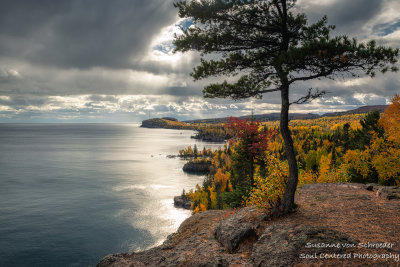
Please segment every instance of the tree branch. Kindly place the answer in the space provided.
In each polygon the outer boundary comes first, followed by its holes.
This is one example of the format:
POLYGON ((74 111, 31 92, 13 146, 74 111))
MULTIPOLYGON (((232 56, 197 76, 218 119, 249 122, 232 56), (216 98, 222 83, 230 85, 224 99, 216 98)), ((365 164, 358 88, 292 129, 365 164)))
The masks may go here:
POLYGON ((279 91, 282 89, 280 88, 273 88, 275 89, 270 89, 260 90, 260 93, 267 93, 272 92, 279 91))
POLYGON ((314 75, 299 77, 294 78, 290 80, 289 79, 289 84, 291 84, 297 81, 303 81, 315 79, 321 77, 326 77, 334 73, 334 68, 331 68, 327 71, 322 71, 314 75))
POLYGON ((325 91, 319 91, 317 88, 313 94, 312 90, 313 92, 313 88, 310 88, 308 91, 307 95, 298 99, 299 100, 290 103, 290 105, 295 104, 303 104, 308 103, 317 98, 321 97, 328 93, 325 91))

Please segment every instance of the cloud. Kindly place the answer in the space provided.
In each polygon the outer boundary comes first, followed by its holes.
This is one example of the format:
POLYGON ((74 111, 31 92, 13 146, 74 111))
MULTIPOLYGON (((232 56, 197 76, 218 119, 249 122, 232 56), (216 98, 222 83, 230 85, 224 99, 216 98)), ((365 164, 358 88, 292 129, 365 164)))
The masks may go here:
MULTIPOLYGON (((192 51, 184 54, 172 52, 174 35, 191 26, 193 21, 179 19, 172 0, 153 0, 149 1, 129 0, 75 0, 65 1, 43 0, 5 0, 0 2, 0 121, 140 121, 148 116, 148 110, 154 116, 173 116, 181 119, 204 118, 233 115, 237 116, 251 114, 252 109, 255 113, 280 112, 280 97, 278 93, 266 94, 261 100, 251 99, 236 101, 225 99, 202 99, 202 88, 210 82, 221 82, 225 77, 214 78, 193 82, 189 74, 199 62, 200 55, 192 51)), ((327 0, 323 1, 309 0, 298 0, 298 8, 306 13, 311 21, 315 21, 326 13, 330 24, 336 24, 335 34, 346 34, 357 37, 361 41, 376 39, 382 44, 398 47, 400 42, 400 2, 396 0, 327 0)), ((319 80, 297 84, 291 88, 291 101, 296 100, 305 94, 310 87, 331 92, 326 97, 306 105, 292 105, 291 111, 314 112, 324 112, 354 108, 366 104, 385 103, 394 93, 399 92, 400 77, 396 74, 387 74, 373 79, 364 77, 341 80, 319 80)))
POLYGON ((396 31, 400 28, 400 20, 390 23, 386 23, 378 24, 373 27, 373 31, 376 35, 381 36, 386 36, 396 31))
POLYGON ((74 0, 66 1, 38 0, 34 1, 26 0, 15 1, 11 0, 0 2, 0 56, 17 58, 39 65, 47 65, 65 68, 81 68, 102 67, 123 68, 131 66, 146 50, 149 43, 160 28, 174 22, 178 17, 172 5, 172 1, 156 0, 149 1, 133 0, 120 0, 116 1, 100 0, 74 0))
POLYGON ((22 78, 20 74, 17 70, 13 69, 0 68, 0 83, 3 83, 10 82, 18 80, 22 78))
POLYGON ((363 28, 365 24, 372 20, 381 13, 387 1, 375 0, 354 0, 350 1, 342 0, 316 1, 317 0, 300 0, 298 4, 301 11, 307 14, 311 22, 314 22, 319 19, 324 15, 327 15, 329 23, 330 24, 336 25, 336 32, 341 34, 352 33, 359 33, 363 28))
POLYGON ((144 71, 140 71, 129 69, 115 69, 95 68, 82 70, 74 69, 36 68, 31 65, 24 65, 12 74, 9 72, 0 73, 0 95, 19 95, 24 94, 45 95, 70 95, 93 94, 128 95, 154 94, 189 95, 193 94, 198 95, 198 91, 191 79, 187 74, 173 73, 165 73, 161 74, 144 71))

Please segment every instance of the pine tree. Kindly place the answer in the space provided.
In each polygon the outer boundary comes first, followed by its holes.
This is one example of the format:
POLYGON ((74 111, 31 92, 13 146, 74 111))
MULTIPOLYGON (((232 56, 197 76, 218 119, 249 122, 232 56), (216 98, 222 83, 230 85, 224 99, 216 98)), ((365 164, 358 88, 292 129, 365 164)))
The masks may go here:
POLYGON ((264 93, 273 92, 280 92, 281 100, 280 132, 285 143, 285 151, 289 166, 289 177, 285 190, 281 208, 285 214, 295 209, 294 198, 298 180, 298 169, 292 138, 289 129, 289 108, 291 104, 301 104, 322 96, 326 92, 310 89, 307 95, 293 102, 289 101, 290 88, 293 84, 314 79, 356 76, 362 72, 373 77, 377 71, 397 71, 396 64, 399 50, 378 46, 373 40, 365 44, 344 36, 331 37, 330 33, 334 26, 328 25, 326 16, 310 26, 304 13, 294 13, 295 0, 271 0, 267 1, 253 0, 191 0, 178 2, 173 5, 178 8, 180 18, 191 18, 194 25, 184 30, 184 34, 175 38, 176 51, 198 50, 203 55, 218 53, 217 59, 201 59, 200 65, 196 67, 191 75, 196 80, 214 76, 231 76, 240 77, 232 82, 213 83, 206 86, 203 91, 205 97, 214 97, 238 99, 252 97, 261 98, 264 93))

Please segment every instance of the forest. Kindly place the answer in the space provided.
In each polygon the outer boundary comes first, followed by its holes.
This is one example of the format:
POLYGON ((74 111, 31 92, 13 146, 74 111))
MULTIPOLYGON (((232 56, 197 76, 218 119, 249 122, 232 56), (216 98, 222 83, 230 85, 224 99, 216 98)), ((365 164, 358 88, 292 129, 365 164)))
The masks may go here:
MULTIPOLYGON (((290 130, 293 138, 299 174, 299 186, 312 183, 330 183, 341 182, 374 183, 385 185, 400 186, 400 95, 394 95, 392 102, 384 112, 374 111, 364 114, 355 114, 304 120, 290 120, 290 130)), ((278 208, 282 199, 289 171, 285 155, 284 144, 279 131, 279 122, 260 122, 253 120, 243 120, 230 118, 228 122, 222 125, 209 125, 202 128, 202 132, 219 133, 232 136, 224 147, 214 151, 189 147, 180 151, 180 155, 195 162, 211 162, 210 171, 202 185, 198 185, 187 193, 183 192, 184 197, 192 201, 192 209, 194 213, 211 209, 235 208, 250 205, 256 205, 272 213, 278 208)))

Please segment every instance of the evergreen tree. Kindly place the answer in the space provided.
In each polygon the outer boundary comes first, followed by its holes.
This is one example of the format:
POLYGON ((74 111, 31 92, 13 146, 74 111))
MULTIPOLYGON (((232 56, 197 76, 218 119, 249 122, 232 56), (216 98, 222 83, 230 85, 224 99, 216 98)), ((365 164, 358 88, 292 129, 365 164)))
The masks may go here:
POLYGON ((273 92, 280 92, 281 100, 280 132, 285 143, 285 151, 289 166, 289 177, 285 190, 281 208, 284 213, 292 211, 295 207, 294 198, 298 180, 297 163, 291 135, 288 125, 289 121, 289 108, 292 103, 302 104, 324 95, 325 91, 309 90, 308 94, 293 102, 288 101, 291 86, 297 82, 302 82, 314 79, 353 76, 364 73, 373 77, 377 71, 397 71, 396 64, 399 50, 378 46, 373 40, 365 44, 344 36, 331 37, 330 33, 334 26, 328 25, 326 17, 309 26, 305 13, 293 13, 296 0, 271 0, 267 1, 253 0, 192 0, 178 2, 173 5, 178 8, 180 17, 193 19, 193 25, 185 30, 184 34, 175 38, 176 51, 188 51, 194 49, 205 55, 213 53, 220 54, 216 59, 202 59, 200 65, 196 67, 191 75, 196 80, 214 76, 231 76, 240 77, 232 82, 212 83, 204 88, 203 93, 205 97, 217 97, 238 99, 252 97, 261 98, 264 93, 273 92))
POLYGON ((350 143, 350 138, 349 133, 350 125, 351 124, 347 123, 343 125, 343 139, 342 137, 343 141, 344 151, 345 152, 349 149, 350 143))
POLYGON ((362 129, 358 131, 359 132, 355 135, 359 137, 359 148, 364 150, 365 146, 369 146, 372 138, 372 132, 376 133, 379 137, 383 137, 384 130, 383 129, 378 123, 379 119, 380 119, 380 115, 379 111, 375 110, 368 113, 367 114, 364 119, 360 120, 360 123, 362 127, 362 129))

